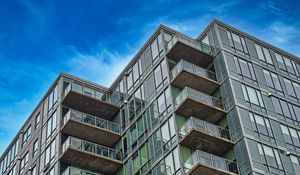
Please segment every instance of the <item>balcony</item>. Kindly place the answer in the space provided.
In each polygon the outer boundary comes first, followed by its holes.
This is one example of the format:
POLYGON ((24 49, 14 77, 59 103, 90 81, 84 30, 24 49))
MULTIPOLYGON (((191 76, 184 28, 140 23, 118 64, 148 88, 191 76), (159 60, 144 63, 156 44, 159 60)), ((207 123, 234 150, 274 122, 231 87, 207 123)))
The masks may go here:
POLYGON ((79 139, 73 137, 69 137, 62 145, 62 154, 60 158, 63 162, 76 166, 80 166, 80 167, 94 171, 101 172, 105 174, 115 174, 122 165, 122 157, 121 153, 116 150, 100 145, 89 142, 79 139))
POLYGON ((184 145, 195 150, 196 149, 205 151, 212 154, 221 155, 225 154, 226 152, 234 146, 234 142, 231 141, 230 134, 228 130, 212 124, 193 117, 190 117, 185 123, 179 130, 180 141, 180 144, 184 145))
POLYGON ((112 120, 112 118, 116 115, 119 110, 119 108, 117 105, 118 102, 116 97, 115 99, 114 97, 97 90, 85 87, 81 85, 74 83, 73 84, 69 84, 64 91, 64 95, 62 103, 64 105, 77 110, 94 115, 98 116, 102 116, 104 118, 108 120, 112 120))
POLYGON ((190 39, 177 35, 172 38, 172 40, 166 45, 167 49, 167 55, 169 59, 173 59, 177 62, 181 59, 183 58, 189 62, 193 63, 197 65, 201 65, 202 67, 206 67, 211 63, 213 59, 211 46, 201 42, 201 43, 197 42, 194 40, 190 39))
POLYGON ((92 116, 72 109, 71 108, 65 116, 64 115, 63 123, 62 132, 71 136, 72 136, 89 141, 100 144, 110 147, 114 146, 121 137, 121 132, 120 125, 116 123, 105 120, 98 117, 92 116))
POLYGON ((226 112, 224 108, 223 101, 220 99, 213 97, 201 92, 188 87, 185 87, 179 94, 175 99, 175 113, 183 115, 187 117, 192 116, 199 118, 199 119, 207 121, 211 123, 215 123, 220 120, 220 119, 226 115, 226 112))
POLYGON ((220 84, 217 81, 216 75, 215 73, 210 71, 191 63, 184 60, 180 60, 171 71, 172 80, 171 83, 175 86, 181 88, 183 88, 187 86, 205 93, 210 94, 211 94, 216 91, 220 84))
POLYGON ((61 175, 102 175, 104 174, 89 171, 74 167, 71 166, 69 167, 64 171, 63 172, 61 175))
POLYGON ((208 153, 202 151, 196 150, 184 163, 184 170, 185 174, 190 175, 198 175, 202 174, 209 175, 234 175, 238 174, 237 164, 236 163, 217 156, 212 155, 208 153))

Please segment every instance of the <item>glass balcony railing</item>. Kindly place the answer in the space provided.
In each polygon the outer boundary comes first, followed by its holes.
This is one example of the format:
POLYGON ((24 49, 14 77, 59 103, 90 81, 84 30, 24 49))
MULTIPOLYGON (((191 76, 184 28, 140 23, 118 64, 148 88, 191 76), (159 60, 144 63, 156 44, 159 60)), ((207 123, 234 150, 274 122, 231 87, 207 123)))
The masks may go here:
POLYGON ((115 105, 119 105, 120 103, 120 97, 118 96, 104 93, 103 91, 88 87, 81 84, 73 83, 71 83, 65 88, 63 96, 64 95, 65 96, 71 91, 72 91, 89 96, 96 99, 109 103, 115 105))
POLYGON ((66 141, 63 143, 62 148, 62 153, 63 153, 69 148, 73 148, 77 149, 98 155, 112 159, 122 161, 122 154, 121 152, 111 148, 105 147, 106 146, 96 144, 86 141, 76 138, 72 137, 68 137, 66 141))
POLYGON ((185 87, 178 95, 175 99, 175 105, 176 107, 180 105, 186 98, 190 98, 196 101, 198 101, 209 106, 215 107, 220 109, 224 110, 224 107, 223 102, 221 99, 213 97, 201 92, 188 87, 185 87))
POLYGON ((66 115, 64 117, 63 124, 66 124, 69 119, 74 119, 74 120, 89 124, 106 130, 120 134, 121 132, 121 128, 119 124, 97 117, 93 116, 77 111, 73 109, 70 109, 66 115))
POLYGON ((226 129, 210 123, 204 121, 197 118, 192 117, 191 116, 179 130, 179 134, 181 138, 185 136, 187 133, 193 129, 196 129, 208 134, 212 135, 216 137, 225 138, 223 139, 231 140, 229 130, 226 129))
POLYGON ((184 163, 184 169, 185 173, 188 173, 191 169, 199 164, 202 164, 210 167, 214 169, 218 169, 222 171, 231 172, 231 173, 238 174, 237 164, 236 163, 231 161, 214 155, 198 150, 192 153, 192 154, 184 163))
POLYGON ((212 54, 212 48, 211 46, 207 44, 202 42, 198 42, 194 40, 188 38, 182 37, 184 36, 175 35, 167 44, 167 46, 166 46, 169 51, 178 41, 183 43, 194 48, 201 50, 201 51, 206 53, 208 54, 212 54))
POLYGON ((69 166, 61 175, 104 175, 100 173, 97 173, 89 171, 74 167, 69 166))
POLYGON ((214 81, 217 81, 216 74, 213 72, 205 69, 201 67, 184 60, 180 60, 171 71, 171 73, 172 79, 173 79, 178 76, 181 71, 185 70, 189 72, 193 73, 202 77, 204 77, 210 79, 214 81))

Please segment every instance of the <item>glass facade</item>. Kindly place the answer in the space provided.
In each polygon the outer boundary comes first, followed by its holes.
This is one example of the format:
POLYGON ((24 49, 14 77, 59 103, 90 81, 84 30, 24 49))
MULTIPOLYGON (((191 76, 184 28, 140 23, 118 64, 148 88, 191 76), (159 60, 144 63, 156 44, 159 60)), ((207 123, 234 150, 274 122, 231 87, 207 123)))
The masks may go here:
POLYGON ((125 175, 142 175, 217 174, 282 174, 295 175, 299 172, 300 152, 300 63, 298 58, 229 26, 215 19, 197 39, 191 38, 169 28, 162 26, 153 35, 109 88, 63 73, 58 77, 22 129, 0 159, 0 174, 7 175, 15 174, 90 175, 110 174, 125 175))
POLYGON ((234 147, 240 172, 242 174, 254 173, 255 174, 298 174, 297 170, 299 166, 298 160, 300 156, 297 146, 299 141, 299 99, 297 93, 299 93, 299 61, 296 57, 283 52, 282 51, 239 31, 239 36, 236 35, 237 30, 222 24, 216 24, 218 29, 221 43, 223 48, 224 56, 229 73, 228 77, 232 82, 232 90, 235 96, 236 101, 235 103, 237 112, 233 111, 231 116, 227 116, 230 124, 228 129, 232 132, 231 128, 240 128, 243 133, 239 135, 240 141, 234 147), (245 41, 245 47, 241 43, 242 37, 245 41), (231 125, 236 122, 239 127, 231 125), (244 154, 245 158, 238 154, 244 154), (247 52, 244 48, 249 48, 247 52), (248 167, 244 167, 247 163, 248 167))

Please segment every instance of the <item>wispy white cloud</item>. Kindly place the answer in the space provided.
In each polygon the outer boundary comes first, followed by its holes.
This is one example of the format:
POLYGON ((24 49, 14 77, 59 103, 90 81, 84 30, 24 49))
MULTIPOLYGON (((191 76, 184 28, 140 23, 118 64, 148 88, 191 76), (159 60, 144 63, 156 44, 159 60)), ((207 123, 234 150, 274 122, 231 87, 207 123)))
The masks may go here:
POLYGON ((70 68, 69 72, 75 75, 81 76, 85 78, 103 85, 109 87, 115 79, 121 72, 132 58, 133 58, 134 54, 133 52, 122 54, 117 53, 117 52, 107 48, 103 47, 102 48, 94 49, 89 53, 84 53, 79 51, 75 48, 72 49, 72 56, 69 57, 66 63, 69 68, 70 68))
POLYGON ((288 42, 293 39, 297 37, 300 33, 296 27, 297 26, 293 26, 293 24, 287 24, 280 21, 276 21, 272 23, 271 24, 267 29, 271 34, 272 32, 272 39, 277 42, 280 43, 284 43, 288 42))
POLYGON ((240 0, 235 0, 233 1, 226 1, 223 3, 217 2, 219 3, 210 3, 209 7, 208 5, 208 10, 214 14, 216 16, 222 15, 226 15, 227 13, 231 11, 231 8, 239 4, 240 2, 240 0))
POLYGON ((285 13, 284 12, 280 6, 281 5, 286 4, 283 1, 279 0, 263 0, 258 3, 261 3, 262 8, 271 13, 274 15, 281 16, 285 13))
POLYGON ((299 49, 300 45, 299 38, 300 40, 300 31, 298 30, 299 26, 295 23, 287 23, 279 20, 275 20, 277 21, 272 22, 260 33, 260 37, 273 44, 279 47, 295 54, 299 55, 300 53, 299 49))

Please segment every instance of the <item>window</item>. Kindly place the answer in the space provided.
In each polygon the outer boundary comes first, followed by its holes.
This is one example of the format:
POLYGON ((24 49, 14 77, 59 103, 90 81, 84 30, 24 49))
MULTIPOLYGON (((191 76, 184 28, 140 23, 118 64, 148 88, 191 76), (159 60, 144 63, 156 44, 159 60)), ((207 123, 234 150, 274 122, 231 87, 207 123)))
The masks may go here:
POLYGON ((171 104, 172 104, 172 98, 170 93, 170 89, 169 88, 167 89, 162 93, 161 94, 158 98, 157 100, 158 102, 159 115, 163 114, 167 110, 169 111, 167 112, 169 112, 171 104))
POLYGON ((233 42, 236 49, 241 50, 239 51, 243 51, 243 49, 240 38, 239 36, 233 33, 232 34, 233 42))
POLYGON ((169 127, 168 122, 164 122, 166 123, 161 127, 162 133, 162 140, 165 145, 171 138, 169 130, 169 127))
POLYGON ((54 175, 54 168, 53 168, 45 175, 54 175))
POLYGON ((143 58, 144 62, 143 66, 144 64, 143 70, 147 70, 148 68, 151 64, 152 63, 151 52, 150 48, 148 47, 145 51, 143 56, 145 56, 143 58))
POLYGON ((132 72, 130 72, 127 77, 127 90, 130 92, 128 92, 129 94, 132 89, 133 82, 132 77, 132 72))
POLYGON ((46 138, 48 139, 55 130, 56 128, 56 124, 57 126, 56 121, 57 117, 57 113, 56 110, 48 120, 47 123, 47 127, 46 138))
POLYGON ((29 158, 28 153, 28 151, 23 157, 21 160, 20 167, 20 172, 22 172, 24 170, 28 163, 29 158))
POLYGON ((168 68, 166 59, 165 59, 161 62, 162 76, 164 81, 167 77, 169 72, 168 70, 170 70, 168 68))
POLYGON ((147 151, 148 147, 147 149, 147 144, 144 144, 140 150, 140 153, 141 157, 140 155, 141 159, 141 166, 143 166, 147 163, 148 159, 148 155, 147 151))
POLYGON ((256 131, 263 135, 273 137, 273 136, 269 122, 269 120, 259 115, 255 114, 249 113, 250 115, 250 119, 254 129, 256 131))
POLYGON ((285 78, 284 77, 284 81, 289 95, 292 97, 296 98, 296 93, 295 92, 291 81, 285 78))
POLYGON ((256 52, 257 50, 258 57, 260 60, 265 61, 265 59, 262 51, 261 46, 260 46, 256 44, 255 43, 256 52))
POLYGON ((134 94, 135 108, 135 110, 138 114, 141 110, 141 109, 143 102, 143 98, 141 92, 143 88, 138 88, 134 94))
POLYGON ((282 133, 283 133, 285 142, 290 145, 293 145, 292 139, 291 139, 288 127, 284 125, 280 125, 282 133))
POLYGON ((158 51, 157 39, 155 39, 151 45, 152 57, 153 61, 154 60, 158 57, 159 52, 158 51))
POLYGON ((171 40, 173 36, 172 35, 165 32, 164 33, 164 38, 167 43, 171 40))
POLYGON ((137 120, 138 133, 138 137, 142 135, 143 133, 144 135, 145 130, 144 117, 145 116, 141 117, 137 120))
POLYGON ((297 117, 300 115, 296 112, 298 112, 299 108, 298 106, 295 106, 285 101, 275 97, 271 97, 275 111, 276 112, 278 117, 282 119, 284 119, 290 122, 296 121, 297 123, 297 117))
POLYGON ((256 78, 254 72, 252 64, 242 59, 235 57, 234 58, 235 66, 238 74, 243 78, 248 81, 252 82, 254 81, 257 85, 256 81, 256 78))
POLYGON ((265 153, 266 160, 268 165, 274 168, 278 168, 277 161, 274 154, 273 149, 271 147, 264 145, 263 144, 263 149, 265 153))
POLYGON ((266 79, 267 86, 276 92, 279 91, 280 94, 282 94, 282 90, 283 91, 278 77, 277 74, 275 74, 264 69, 263 71, 265 79, 266 79))
POLYGON ((158 100, 158 104, 159 114, 161 114, 166 110, 166 106, 164 94, 163 92, 158 98, 157 102, 158 100))
POLYGON ((40 122, 40 113, 36 116, 35 121, 35 128, 37 128, 39 126, 40 122))
POLYGON ((255 89, 248 86, 242 85, 242 89, 244 97, 246 101, 257 106, 263 107, 264 109, 264 106, 261 95, 260 91, 255 90, 255 89))
POLYGON ((300 163, 298 162, 300 162, 298 157, 294 156, 295 155, 290 155, 291 161, 293 165, 294 171, 296 172, 300 172, 300 163))
POLYGON ((299 134, 300 132, 296 132, 298 131, 292 128, 289 128, 290 133, 294 144, 296 147, 300 148, 300 139, 299 134))
POLYGON ((286 69, 282 56, 276 53, 275 52, 275 57, 277 61, 279 68, 283 70, 287 70, 286 69))
POLYGON ((37 175, 37 167, 35 165, 32 169, 31 175, 37 175))
POLYGON ((284 57, 277 53, 275 53, 275 57, 277 61, 278 65, 278 67, 283 71, 281 72, 287 73, 292 76, 294 77, 297 76, 299 77, 299 72, 297 68, 296 63, 292 60, 288 58, 284 57))
POLYGON ((296 147, 300 148, 300 144, 299 137, 297 130, 294 129, 281 124, 280 126, 283 134, 284 135, 284 139, 287 144, 296 146, 296 147))
POLYGON ((157 67, 156 67, 154 71, 155 79, 156 88, 158 88, 162 83, 162 74, 160 66, 159 66, 157 67))
POLYGON ((136 84, 138 79, 139 79, 140 74, 139 71, 139 66, 138 61, 133 67, 133 80, 134 84, 136 84))
POLYGON ((33 157, 37 154, 38 150, 38 140, 36 140, 33 145, 33 157))
MULTIPOLYGON (((17 170, 17 165, 15 164, 11 171, 7 174, 10 175, 17 175, 17 172, 16 168, 17 170)), ((0 171, 1 173, 1 169, 0 167, 0 171)))
POLYGON ((133 128, 132 127, 130 131, 131 135, 131 145, 134 146, 136 145, 137 137, 137 130, 135 125, 133 128))
POLYGON ((58 85, 56 85, 52 92, 49 94, 48 99, 48 110, 49 112, 56 103, 58 98, 58 85))
POLYGON ((297 83, 292 81, 292 84, 296 93, 297 98, 300 99, 300 85, 297 83))
POLYGON ((229 44, 233 50, 234 48, 236 52, 243 54, 245 53, 248 54, 248 51, 245 43, 245 39, 237 34, 233 33, 229 32, 231 31, 226 31, 227 33, 227 37, 226 36, 225 31, 222 29, 220 29, 220 33, 223 43, 227 45, 229 44), (228 37, 228 40, 227 38, 228 37))
POLYGON ((268 64, 274 65, 273 64, 273 63, 269 50, 266 48, 262 47, 265 58, 268 64))
POLYGON ((31 134, 31 127, 30 125, 24 133, 23 136, 23 144, 24 146, 29 139, 31 134))
POLYGON ((140 166, 140 159, 138 158, 140 158, 138 154, 137 155, 137 151, 132 157, 133 161, 133 171, 135 175, 138 170, 139 170, 140 166))
POLYGON ((144 87, 145 91, 144 89, 145 95, 145 99, 146 99, 153 94, 153 93, 155 89, 155 86, 154 77, 152 73, 150 76, 149 75, 145 81, 144 87))
POLYGON ((255 44, 255 47, 257 52, 258 58, 262 61, 266 62, 271 65, 273 65, 273 63, 270 53, 268 49, 260 46, 261 45, 255 44))
POLYGON ((49 145, 46 149, 44 153, 45 153, 45 160, 44 165, 46 165, 52 161, 55 155, 55 140, 50 144, 49 145))
POLYGON ((300 107, 298 106, 293 105, 293 109, 295 114, 295 121, 296 119, 299 123, 300 121, 300 107))

